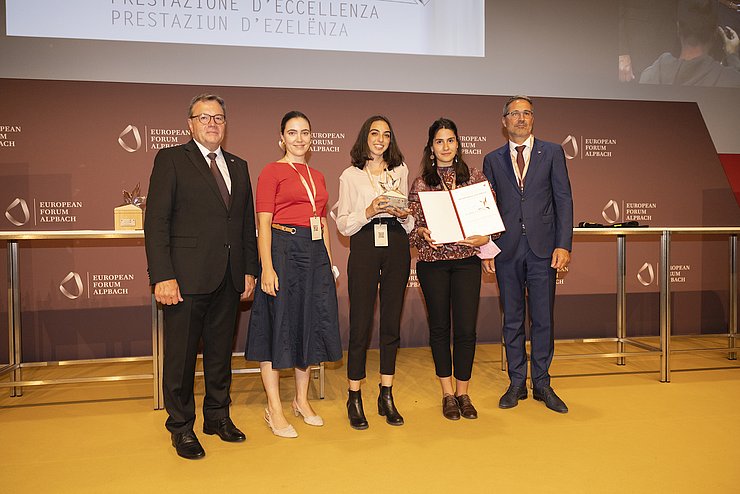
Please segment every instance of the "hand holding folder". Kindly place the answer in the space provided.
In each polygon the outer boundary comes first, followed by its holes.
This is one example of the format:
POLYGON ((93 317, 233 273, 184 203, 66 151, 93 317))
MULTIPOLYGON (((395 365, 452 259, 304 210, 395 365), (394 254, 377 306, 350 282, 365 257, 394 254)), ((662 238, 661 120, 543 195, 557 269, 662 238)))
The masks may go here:
POLYGON ((458 242, 470 236, 477 235, 488 235, 506 230, 504 225, 488 182, 481 182, 451 190, 435 191, 419 191, 419 197, 424 214, 433 239, 439 244, 458 242))

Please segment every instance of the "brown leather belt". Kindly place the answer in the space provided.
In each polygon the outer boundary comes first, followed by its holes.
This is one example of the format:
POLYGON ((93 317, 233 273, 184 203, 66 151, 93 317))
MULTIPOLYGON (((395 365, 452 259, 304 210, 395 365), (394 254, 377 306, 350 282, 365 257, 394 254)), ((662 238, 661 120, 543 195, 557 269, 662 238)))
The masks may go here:
POLYGON ((292 227, 288 227, 280 224, 274 223, 272 223, 271 226, 274 229, 286 232, 294 235, 296 232, 296 228, 292 227))

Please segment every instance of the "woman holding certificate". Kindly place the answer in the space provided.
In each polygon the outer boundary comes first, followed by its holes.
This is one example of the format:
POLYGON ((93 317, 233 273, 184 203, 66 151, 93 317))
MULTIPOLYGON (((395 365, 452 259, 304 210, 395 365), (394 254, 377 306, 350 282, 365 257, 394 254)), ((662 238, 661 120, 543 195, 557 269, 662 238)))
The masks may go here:
POLYGON ((295 416, 301 415, 306 425, 323 426, 323 420, 312 408, 308 400, 309 366, 322 362, 339 360, 342 356, 335 283, 333 278, 329 237, 326 231, 326 207, 328 195, 323 174, 306 163, 306 156, 311 144, 310 122, 303 113, 291 111, 281 121, 279 146, 285 151, 281 159, 265 166, 258 179, 255 202, 257 215, 258 247, 261 269, 250 317, 245 355, 248 360, 259 361, 261 374, 268 401, 264 419, 274 434, 280 437, 297 437, 297 432, 284 416, 279 391, 279 369, 294 368, 296 392, 292 407, 295 416))
POLYGON ((396 355, 400 341, 400 323, 402 304, 410 270, 410 258, 408 234, 414 223, 407 209, 408 173, 389 120, 382 116, 373 116, 365 121, 350 152, 352 164, 340 175, 339 201, 336 221, 340 234, 350 237, 350 253, 347 266, 350 309, 350 326, 347 368, 349 384, 347 407, 350 426, 356 429, 366 429, 368 425, 363 408, 360 385, 366 374, 366 355, 372 334, 375 302, 380 284, 380 327, 379 331, 380 373, 378 412, 391 425, 400 426, 405 422, 395 406, 392 391, 396 355))
POLYGON ((457 127, 453 121, 441 117, 430 126, 421 164, 423 174, 414 181, 409 194, 409 207, 415 220, 415 225, 410 235, 411 244, 418 248, 417 274, 426 303, 430 336, 430 342, 436 373, 441 384, 443 416, 451 420, 458 420, 461 416, 468 419, 477 419, 477 413, 468 394, 476 343, 476 326, 481 280, 481 262, 478 256, 479 248, 491 241, 488 235, 473 235, 454 243, 436 244, 434 238, 434 232, 429 230, 419 196, 419 192, 452 190, 488 180, 478 169, 468 167, 461 156, 457 127), (453 352, 450 352, 451 329, 454 329, 453 352), (453 386, 453 366, 455 382, 453 386), (451 328, 451 311, 453 324, 451 328))

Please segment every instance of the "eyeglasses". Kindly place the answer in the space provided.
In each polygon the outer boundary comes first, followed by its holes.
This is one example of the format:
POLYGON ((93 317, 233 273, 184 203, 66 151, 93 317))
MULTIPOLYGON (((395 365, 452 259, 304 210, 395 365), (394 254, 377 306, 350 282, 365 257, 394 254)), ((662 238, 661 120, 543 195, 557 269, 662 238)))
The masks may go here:
POLYGON ((529 110, 519 111, 520 110, 516 110, 507 113, 503 116, 508 116, 513 118, 516 119, 523 117, 526 119, 530 118, 533 116, 534 112, 529 110))
POLYGON ((204 125, 207 125, 213 120, 215 124, 220 125, 225 123, 225 115, 223 114, 210 115, 210 114, 203 113, 199 115, 193 115, 188 118, 194 119, 198 119, 199 122, 204 125))

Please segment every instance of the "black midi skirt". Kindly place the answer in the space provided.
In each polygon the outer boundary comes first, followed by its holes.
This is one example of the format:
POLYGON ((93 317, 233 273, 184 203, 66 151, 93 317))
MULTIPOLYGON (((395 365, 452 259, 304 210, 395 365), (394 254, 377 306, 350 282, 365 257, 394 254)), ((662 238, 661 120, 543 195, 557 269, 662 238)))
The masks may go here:
POLYGON ((278 277, 279 289, 275 297, 266 294, 261 288, 258 280, 248 328, 245 358, 251 361, 271 361, 274 369, 303 368, 325 362, 341 360, 342 352, 338 321, 338 311, 336 289, 328 255, 323 240, 311 241, 310 229, 306 227, 296 227, 296 234, 272 229, 272 262, 278 277))

